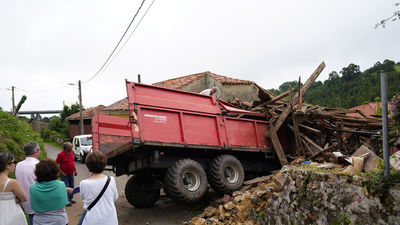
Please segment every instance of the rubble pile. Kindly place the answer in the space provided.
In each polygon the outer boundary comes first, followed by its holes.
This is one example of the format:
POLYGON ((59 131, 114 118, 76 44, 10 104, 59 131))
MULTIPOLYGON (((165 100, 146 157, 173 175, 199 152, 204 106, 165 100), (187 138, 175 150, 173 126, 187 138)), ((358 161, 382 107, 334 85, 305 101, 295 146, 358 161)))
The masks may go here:
MULTIPOLYGON (((311 159, 319 161, 326 161, 330 154, 335 151, 345 155, 350 156, 363 145, 373 152, 377 153, 379 149, 380 137, 382 123, 381 119, 369 116, 358 110, 350 110, 307 105, 303 103, 302 97, 310 87, 324 68, 326 64, 322 63, 312 74, 302 87, 298 87, 299 92, 294 95, 292 89, 278 96, 272 96, 263 102, 258 102, 258 105, 250 107, 251 103, 235 98, 229 101, 232 104, 243 109, 264 113, 270 124, 266 136, 270 140, 282 166, 287 165, 289 161, 296 159, 300 156, 307 160, 311 159), (283 130, 286 135, 290 135, 295 145, 292 151, 283 148, 284 143, 278 137, 277 133, 283 130)), ((238 115, 238 117, 247 117, 244 115, 238 115)))
POLYGON ((202 214, 192 219, 190 223, 194 225, 205 225, 240 224, 246 225, 259 224, 398 224, 400 217, 400 188, 396 185, 387 190, 390 201, 371 195, 367 186, 370 181, 366 178, 359 175, 334 171, 322 170, 307 166, 296 167, 292 166, 284 166, 279 174, 262 177, 262 182, 256 183, 248 191, 235 191, 228 201, 216 207, 208 206, 202 214))

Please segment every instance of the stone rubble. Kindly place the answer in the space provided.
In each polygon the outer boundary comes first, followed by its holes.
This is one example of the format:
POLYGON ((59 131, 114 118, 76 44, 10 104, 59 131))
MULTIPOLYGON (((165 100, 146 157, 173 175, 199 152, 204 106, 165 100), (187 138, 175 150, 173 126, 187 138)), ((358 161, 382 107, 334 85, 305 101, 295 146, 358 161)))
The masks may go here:
POLYGON ((396 186, 391 188, 389 192, 393 200, 390 204, 383 204, 378 197, 370 196, 365 186, 368 181, 363 177, 352 174, 320 170, 314 170, 303 167, 292 167, 284 166, 280 172, 264 183, 258 183, 257 186, 243 192, 239 191, 234 192, 228 202, 224 202, 216 208, 210 206, 205 209, 203 213, 191 220, 190 225, 211 225, 236 224, 245 225, 268 224, 389 224, 397 224, 400 219, 400 188, 396 186))

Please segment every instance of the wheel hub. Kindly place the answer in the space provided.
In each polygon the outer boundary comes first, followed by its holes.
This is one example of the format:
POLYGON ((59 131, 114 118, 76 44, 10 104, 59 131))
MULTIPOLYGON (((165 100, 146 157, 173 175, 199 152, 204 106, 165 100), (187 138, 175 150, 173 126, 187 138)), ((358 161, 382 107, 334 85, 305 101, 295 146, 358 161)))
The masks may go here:
POLYGON ((190 171, 185 172, 182 179, 184 185, 187 190, 192 191, 196 191, 200 186, 200 176, 196 173, 195 172, 190 170, 190 171))
POLYGON ((224 176, 227 182, 231 183, 232 184, 238 182, 239 178, 239 172, 237 168, 229 165, 227 167, 226 165, 224 172, 224 176))

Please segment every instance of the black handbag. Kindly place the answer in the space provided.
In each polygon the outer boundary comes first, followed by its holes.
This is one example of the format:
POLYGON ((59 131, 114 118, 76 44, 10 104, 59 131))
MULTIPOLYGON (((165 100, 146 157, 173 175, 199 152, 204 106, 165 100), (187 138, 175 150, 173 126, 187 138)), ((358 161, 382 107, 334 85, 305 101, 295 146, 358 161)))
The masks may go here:
POLYGON ((107 176, 107 180, 103 188, 99 194, 96 198, 88 207, 89 208, 84 209, 82 214, 79 220, 77 225, 82 225, 83 222, 86 215, 87 211, 90 211, 99 200, 104 193, 108 186, 111 180, 110 176, 107 176))

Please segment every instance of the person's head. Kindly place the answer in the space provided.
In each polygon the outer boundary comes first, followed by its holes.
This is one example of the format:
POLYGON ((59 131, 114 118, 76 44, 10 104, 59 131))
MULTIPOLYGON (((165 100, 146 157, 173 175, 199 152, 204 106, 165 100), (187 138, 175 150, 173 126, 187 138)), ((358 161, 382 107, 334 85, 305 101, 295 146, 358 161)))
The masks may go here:
POLYGON ((210 94, 215 94, 213 93, 217 92, 218 88, 217 90, 217 87, 213 87, 212 89, 211 87, 210 94))
POLYGON ((30 157, 39 158, 40 154, 40 147, 38 143, 36 142, 29 142, 24 145, 24 149, 25 155, 30 157))
POLYGON ((86 158, 86 165, 89 171, 89 172, 96 173, 102 173, 107 163, 107 160, 106 155, 99 151, 94 151, 90 153, 89 153, 86 158))
POLYGON ((58 173, 59 171, 56 163, 53 161, 49 159, 45 159, 47 160, 42 160, 38 163, 36 165, 35 172, 36 178, 38 182, 43 182, 55 180, 58 178, 58 173))
POLYGON ((10 172, 14 171, 16 162, 13 154, 8 152, 0 152, 0 172, 5 172, 3 171, 9 170, 9 172, 10 172))
POLYGON ((72 145, 70 142, 65 142, 63 145, 63 149, 67 152, 73 151, 72 150, 73 146, 72 145))

